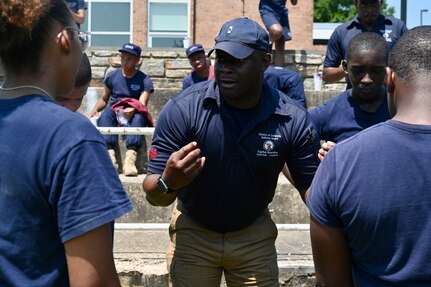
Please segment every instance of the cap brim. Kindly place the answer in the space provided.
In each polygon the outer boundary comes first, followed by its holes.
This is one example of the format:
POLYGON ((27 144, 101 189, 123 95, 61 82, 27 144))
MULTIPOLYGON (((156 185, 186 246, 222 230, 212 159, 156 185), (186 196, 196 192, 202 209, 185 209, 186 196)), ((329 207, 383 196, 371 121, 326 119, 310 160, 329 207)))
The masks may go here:
POLYGON ((205 54, 205 50, 201 48, 199 48, 195 50, 190 53, 189 53, 187 57, 190 57, 195 54, 200 52, 204 52, 205 54))
POLYGON ((231 42, 225 41, 227 42, 220 42, 218 43, 209 51, 208 56, 210 56, 213 51, 216 50, 221 50, 225 52, 238 59, 242 59, 246 58, 252 54, 255 50, 256 49, 235 42, 231 42))
POLYGON ((120 49, 117 51, 122 52, 123 52, 131 54, 137 57, 141 55, 138 55, 137 51, 124 49, 120 49))

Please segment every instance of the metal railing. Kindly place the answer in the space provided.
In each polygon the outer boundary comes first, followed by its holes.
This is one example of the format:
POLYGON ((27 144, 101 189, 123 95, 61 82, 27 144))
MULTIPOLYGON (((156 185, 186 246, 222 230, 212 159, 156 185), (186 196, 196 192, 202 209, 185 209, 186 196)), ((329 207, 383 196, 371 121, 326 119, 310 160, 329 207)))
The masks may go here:
POLYGON ((102 134, 111 135, 150 135, 152 136, 154 132, 155 127, 97 127, 97 128, 102 134))

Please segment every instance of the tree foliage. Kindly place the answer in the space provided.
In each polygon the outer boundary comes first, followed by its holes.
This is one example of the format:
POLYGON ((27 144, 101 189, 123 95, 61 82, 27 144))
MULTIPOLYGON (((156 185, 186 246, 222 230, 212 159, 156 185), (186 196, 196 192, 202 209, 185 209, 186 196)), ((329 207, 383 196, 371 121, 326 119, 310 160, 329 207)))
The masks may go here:
MULTIPOLYGON (((354 4, 354 0, 314 0, 314 22, 342 23, 355 17, 357 13, 356 8, 354 4)), ((382 13, 386 15, 393 15, 395 11, 394 7, 388 7, 387 3, 383 2, 382 7, 382 13)))

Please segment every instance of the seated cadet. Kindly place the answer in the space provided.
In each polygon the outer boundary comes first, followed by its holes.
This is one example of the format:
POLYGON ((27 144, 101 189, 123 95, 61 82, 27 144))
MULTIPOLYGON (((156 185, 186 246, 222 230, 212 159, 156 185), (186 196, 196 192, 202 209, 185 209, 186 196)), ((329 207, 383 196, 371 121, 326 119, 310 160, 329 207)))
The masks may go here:
POLYGON ((321 160, 335 143, 348 138, 357 133, 367 128, 376 124, 390 119, 390 116, 387 105, 386 89, 384 85, 386 77, 386 70, 388 51, 385 39, 376 33, 368 32, 363 32, 354 37, 349 43, 347 55, 347 61, 343 61, 342 65, 352 84, 352 88, 345 91, 322 105, 310 110, 309 112, 321 140, 326 140, 319 152, 319 157, 321 160))
MULTIPOLYGON (((141 113, 139 109, 134 106, 114 111, 113 106, 123 100, 134 99, 130 101, 133 105, 138 104, 141 110, 145 110, 151 94, 154 92, 153 82, 150 77, 141 71, 138 67, 142 50, 138 45, 131 43, 125 43, 119 51, 121 54, 121 68, 114 70, 107 74, 104 80, 104 91, 102 96, 98 101, 93 109, 87 116, 90 118, 102 111, 97 123, 99 127, 114 127, 124 125, 132 127, 141 127, 152 126, 146 115, 141 113)), ((143 138, 142 135, 126 135, 125 137, 127 152, 124 160, 123 169, 124 175, 129 176, 137 176, 138 172, 136 166, 137 152, 141 146, 143 138)), ((114 165, 118 169, 118 164, 116 158, 115 149, 118 139, 118 135, 104 135, 110 157, 114 165)))
POLYGON ((201 44, 195 44, 186 49, 186 53, 189 60, 190 65, 192 66, 192 70, 183 80, 182 86, 182 90, 183 90, 192 85, 200 82, 212 79, 214 76, 214 67, 210 65, 210 62, 208 58, 205 53, 205 51, 201 44))

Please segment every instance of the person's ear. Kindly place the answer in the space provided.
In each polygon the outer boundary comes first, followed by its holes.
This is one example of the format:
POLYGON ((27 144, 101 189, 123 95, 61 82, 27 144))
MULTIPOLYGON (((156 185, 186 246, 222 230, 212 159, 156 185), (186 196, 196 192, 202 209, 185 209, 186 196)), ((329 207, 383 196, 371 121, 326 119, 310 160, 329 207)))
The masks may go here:
POLYGON ((268 68, 271 62, 271 55, 270 53, 266 53, 262 56, 262 60, 264 71, 268 68))
POLYGON ((346 60, 342 60, 341 65, 342 63, 342 67, 346 74, 347 72, 347 61, 346 60))
POLYGON ((62 34, 59 38, 59 43, 61 51, 67 54, 71 53, 72 48, 71 47, 71 36, 68 30, 64 30, 61 32, 62 34))
POLYGON ((390 93, 394 93, 395 88, 394 81, 394 76, 395 76, 394 72, 391 68, 387 67, 386 70, 387 71, 386 76, 386 80, 387 92, 390 93))

